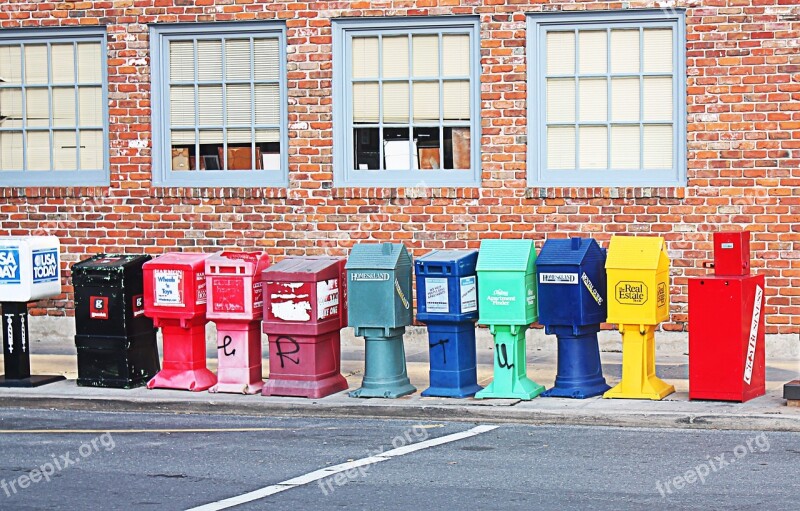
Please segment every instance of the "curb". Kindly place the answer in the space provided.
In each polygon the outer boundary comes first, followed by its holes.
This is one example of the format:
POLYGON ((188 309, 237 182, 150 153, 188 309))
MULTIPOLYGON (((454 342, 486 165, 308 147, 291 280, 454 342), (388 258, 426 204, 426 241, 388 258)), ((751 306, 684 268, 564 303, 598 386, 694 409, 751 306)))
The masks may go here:
POLYGON ((9 396, 0 400, 0 408, 45 409, 60 410, 146 413, 237 415, 290 417, 391 419, 530 424, 535 425, 554 425, 731 430, 749 430, 783 432, 800 432, 800 414, 783 415, 779 412, 743 414, 703 413, 699 414, 682 411, 627 411, 615 410, 611 413, 586 412, 582 410, 543 410, 514 404, 510 406, 419 404, 414 405, 376 403, 377 400, 357 400, 358 404, 302 402, 292 398, 272 398, 269 402, 191 401, 161 398, 125 400, 96 397, 63 398, 48 396, 9 396))

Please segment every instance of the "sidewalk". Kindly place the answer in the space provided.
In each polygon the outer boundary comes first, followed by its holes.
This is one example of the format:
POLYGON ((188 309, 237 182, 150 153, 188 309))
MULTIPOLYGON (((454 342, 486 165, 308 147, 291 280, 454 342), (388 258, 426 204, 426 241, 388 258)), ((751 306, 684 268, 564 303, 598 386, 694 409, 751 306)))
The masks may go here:
MULTIPOLYGON (((688 357, 673 350, 666 354, 659 352, 657 359, 659 376, 676 387, 676 392, 661 401, 591 399, 577 400, 539 397, 530 401, 423 398, 418 394, 428 386, 428 356, 426 344, 412 340, 406 344, 409 376, 419 392, 401 399, 353 399, 344 392, 316 400, 182 391, 137 389, 127 390, 79 387, 75 383, 76 373, 75 347, 63 341, 34 343, 31 365, 34 374, 64 374, 68 380, 32 389, 0 388, 0 407, 69 409, 78 410, 232 414, 286 416, 399 418, 406 419, 645 427, 668 427, 745 430, 800 431, 800 407, 787 407, 782 397, 782 385, 800 375, 800 362, 794 357, 779 358, 767 357, 767 394, 744 404, 688 400, 688 357)), ((557 357, 554 343, 531 342, 528 352, 528 374, 535 381, 549 387, 554 383, 557 357)), ((345 339, 342 352, 342 370, 352 389, 359 388, 363 373, 363 344, 353 339, 345 339)), ((482 386, 491 381, 493 353, 490 347, 479 341, 478 356, 478 377, 482 386)), ((621 352, 605 350, 602 354, 606 379, 613 386, 621 377, 621 352)), ((217 366, 211 346, 207 365, 213 370, 217 366)), ((264 377, 268 377, 268 361, 264 360, 264 377)))

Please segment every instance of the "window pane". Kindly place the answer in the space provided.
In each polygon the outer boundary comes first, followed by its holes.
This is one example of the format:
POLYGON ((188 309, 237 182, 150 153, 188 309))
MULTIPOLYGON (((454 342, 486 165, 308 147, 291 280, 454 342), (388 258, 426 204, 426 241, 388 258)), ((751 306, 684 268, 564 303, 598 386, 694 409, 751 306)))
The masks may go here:
POLYGON ((227 121, 228 125, 235 125, 252 124, 252 119, 251 88, 249 84, 245 85, 241 84, 237 84, 227 86, 226 94, 227 112, 227 121))
POLYGON ((254 71, 256 80, 278 80, 280 69, 280 50, 277 38, 270 38, 268 39, 256 39, 254 42, 254 63, 255 67, 254 71))
POLYGON ((379 89, 377 83, 353 83, 353 123, 379 123, 379 89))
POLYGON ((446 154, 445 161, 446 167, 458 170, 466 170, 471 168, 471 139, 470 128, 465 127, 461 128, 449 128, 445 130, 447 139, 448 130, 451 136, 452 152, 452 167, 449 162, 446 154))
POLYGON ((443 84, 443 100, 444 120, 448 121, 459 120, 470 120, 470 86, 469 81, 445 81, 443 84))
POLYGON ((382 40, 383 46, 382 50, 383 78, 403 78, 409 76, 409 68, 408 63, 409 59, 408 54, 409 41, 407 36, 402 36, 398 37, 384 37, 382 40))
POLYGON ((434 77, 439 76, 439 35, 415 35, 412 37, 413 45, 413 71, 415 76, 420 77, 434 77))
POLYGON ((22 90, 14 88, 8 88, 4 89, 0 89, 0 118, 22 119, 22 90))
POLYGON ((414 142, 408 139, 408 131, 404 129, 405 133, 405 137, 401 139, 395 139, 384 141, 384 150, 385 168, 388 170, 409 170, 418 168, 418 157, 416 153, 416 146, 414 142))
POLYGON ((422 127, 414 128, 414 132, 413 139, 417 142, 417 147, 419 163, 419 168, 425 170, 437 170, 443 168, 441 153, 440 128, 438 127, 422 127))
POLYGON ((18 46, 0 46, 0 77, 6 84, 13 85, 21 84, 21 48, 18 46))
POLYGON ((408 83, 403 82, 399 83, 391 82, 383 83, 383 123, 409 123, 409 98, 408 83))
POLYGON ((611 129, 611 167, 614 169, 640 169, 640 130, 639 126, 613 126, 611 129))
POLYGON ((193 86, 174 86, 170 88, 170 118, 172 126, 190 126, 195 124, 195 90, 193 86))
POLYGON ((80 83, 94 84, 98 84, 102 83, 102 54, 101 45, 97 43, 78 43, 78 79, 80 83))
POLYGON ((25 80, 26 84, 31 85, 48 84, 48 71, 47 48, 45 45, 27 45, 25 48, 25 80))
POLYGON ((575 82, 571 79, 547 79, 547 123, 574 122, 575 118, 575 82))
POLYGON ((462 77, 469 76, 470 72, 470 36, 466 34, 458 34, 456 35, 446 34, 442 36, 443 58, 442 62, 443 72, 443 76, 455 76, 462 77))
MULTIPOLYGON (((80 114, 80 126, 102 126, 103 122, 103 115, 102 92, 101 87, 80 87, 78 91, 80 114)), ((191 115, 193 118, 193 107, 191 107, 191 115)))
POLYGON ((257 85, 255 88, 255 97, 256 119, 256 124, 279 124, 280 110, 280 92, 278 84, 269 84, 265 85, 257 85))
POLYGON ((619 74, 622 73, 639 73, 640 69, 639 54, 639 30, 611 30, 611 73, 619 74))
POLYGON ((51 45, 51 71, 52 83, 58 84, 75 82, 74 49, 73 44, 55 44, 51 45))
POLYGON ((199 130, 199 144, 208 144, 219 145, 223 144, 223 130, 199 130))
POLYGON ((195 61, 194 44, 192 41, 175 41, 170 43, 170 80, 173 82, 193 82, 195 73, 194 68, 195 61))
POLYGON ((195 141, 196 139, 194 130, 173 130, 171 133, 171 146, 178 146, 195 145, 195 141))
POLYGON ((603 169, 607 168, 607 146, 608 142, 607 135, 607 128, 604 126, 583 126, 579 128, 580 140, 580 169, 603 169))
POLYGON ((256 142, 261 143, 267 142, 271 143, 280 142, 280 131, 277 129, 260 129, 256 131, 256 142))
POLYGON ((629 121, 635 122, 639 121, 640 106, 639 101, 639 78, 614 78, 612 81, 612 109, 611 120, 620 122, 629 121))
POLYGON ((581 31, 579 34, 579 70, 580 74, 605 74, 607 70, 607 31, 581 31))
POLYGON ((575 131, 573 127, 547 127, 547 168, 552 169, 575 169, 575 131))
POLYGON ((53 126, 58 127, 74 127, 76 124, 76 118, 75 91, 74 87, 65 88, 59 87, 53 87, 52 92, 53 118, 53 126))
POLYGON ((583 79, 579 81, 580 93, 580 120, 586 122, 607 122, 607 84, 605 79, 583 79))
POLYGON ((644 60, 643 64, 644 72, 649 73, 671 73, 673 70, 673 33, 672 29, 644 29, 644 60))
POLYGON ((76 141, 76 133, 73 131, 53 131, 54 147, 54 170, 61 171, 77 170, 76 141))
POLYGON ((660 125, 648 126, 644 126, 643 140, 644 169, 671 169, 673 164, 672 160, 673 154, 673 134, 672 126, 664 126, 660 125))
MULTIPOLYGON (((22 132, 0 132, 0 171, 18 171, 23 169, 23 137, 22 132)), ((0 121, 0 126, 6 127, 6 121, 0 121)))
POLYGON ((570 31, 566 32, 551 31, 547 33, 546 41, 547 53, 547 75, 563 75, 574 74, 575 70, 575 40, 574 33, 570 31))
POLYGON ((103 159, 103 132, 100 130, 83 130, 79 132, 80 138, 80 148, 81 170, 100 170, 104 168, 103 159))
POLYGON ((222 86, 203 85, 198 87, 198 103, 199 125, 223 125, 222 86))
POLYGON ((356 128, 354 131, 353 144, 354 142, 354 159, 355 165, 354 169, 361 170, 378 170, 380 167, 379 163, 380 157, 380 149, 379 128, 356 128))
POLYGON ((643 113, 645 121, 671 121, 673 112, 673 101, 672 78, 668 77, 664 78, 660 77, 644 77, 643 90, 643 113))
POLYGON ((226 80, 250 80, 251 75, 250 71, 251 65, 251 54, 250 41, 247 39, 236 39, 232 40, 227 40, 225 45, 226 51, 226 80))
MULTIPOLYGON (((218 82, 222 80, 222 43, 218 40, 197 40, 197 70, 198 80, 203 81, 214 81, 218 82)), ((227 53, 226 57, 231 56, 227 53)))
POLYGON ((416 82, 413 84, 414 98, 414 122, 438 121, 440 116, 439 86, 439 82, 416 82))
POLYGON ((26 89, 26 100, 27 122, 27 127, 49 127, 49 107, 48 90, 45 88, 26 89))
POLYGON ((27 134, 27 158, 28 170, 37 171, 50 170, 50 140, 49 133, 45 131, 29 131, 27 134))
POLYGON ((367 38, 352 38, 352 74, 353 78, 378 78, 378 64, 379 60, 378 45, 378 37, 371 37, 367 38))

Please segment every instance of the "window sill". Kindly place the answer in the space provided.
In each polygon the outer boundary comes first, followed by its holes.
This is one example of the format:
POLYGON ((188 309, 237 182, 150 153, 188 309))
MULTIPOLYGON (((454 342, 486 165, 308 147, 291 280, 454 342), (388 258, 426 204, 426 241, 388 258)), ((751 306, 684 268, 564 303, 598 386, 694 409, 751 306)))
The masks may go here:
POLYGON ((66 187, 49 186, 47 187, 24 187, 0 186, 0 198, 74 198, 97 197, 107 197, 111 195, 111 188, 108 186, 88 186, 66 187))
POLYGON ((594 199, 592 198, 631 199, 664 198, 671 199, 684 199, 686 195, 686 187, 530 187, 525 189, 525 199, 534 199, 577 198, 594 199))
POLYGON ((425 199, 435 198, 456 199, 478 199, 480 196, 480 189, 476 187, 442 187, 438 188, 418 187, 345 187, 341 188, 331 188, 332 197, 336 199, 425 199))
POLYGON ((218 198, 265 199, 284 199, 288 198, 288 189, 284 187, 227 187, 210 185, 212 186, 200 187, 153 186, 150 190, 151 197, 162 198, 203 198, 207 199, 218 198))

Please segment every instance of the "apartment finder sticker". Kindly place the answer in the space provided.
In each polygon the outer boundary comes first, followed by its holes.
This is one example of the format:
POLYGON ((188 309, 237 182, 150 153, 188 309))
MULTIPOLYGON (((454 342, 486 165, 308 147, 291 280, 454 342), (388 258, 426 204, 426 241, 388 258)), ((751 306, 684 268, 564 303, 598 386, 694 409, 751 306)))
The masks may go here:
POLYGON ((179 270, 159 269, 155 269, 153 273, 155 282, 154 291, 155 289, 155 297, 154 304, 157 306, 183 306, 184 304, 182 293, 182 286, 183 272, 179 270))
POLYGON ((425 291, 427 312, 432 313, 445 313, 449 312, 448 282, 446 278, 427 278, 425 281, 425 291))

